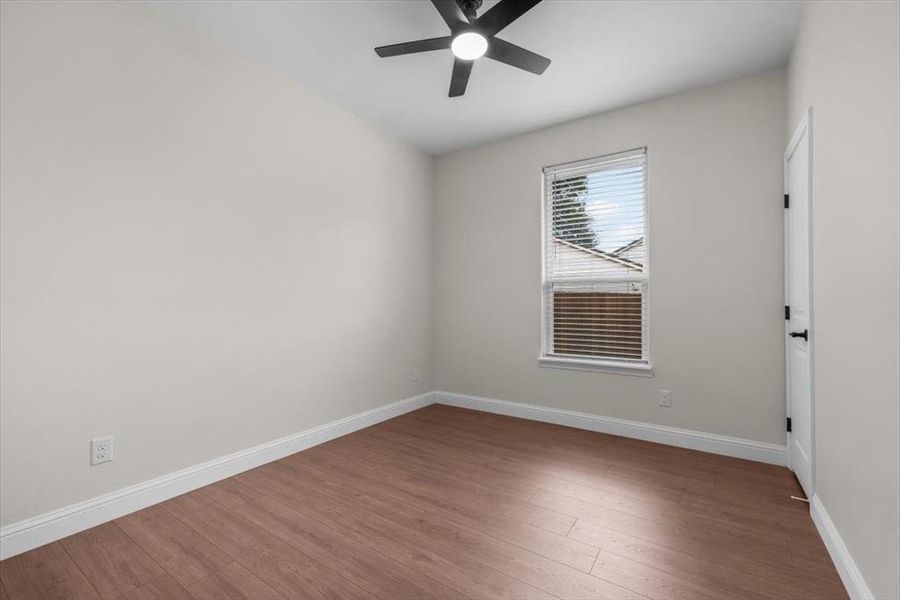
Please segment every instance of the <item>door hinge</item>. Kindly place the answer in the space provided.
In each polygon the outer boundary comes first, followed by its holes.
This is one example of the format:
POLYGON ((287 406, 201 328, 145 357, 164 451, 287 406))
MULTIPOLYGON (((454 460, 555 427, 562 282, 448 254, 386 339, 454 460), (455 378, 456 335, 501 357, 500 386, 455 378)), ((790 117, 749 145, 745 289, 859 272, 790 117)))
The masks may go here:
POLYGON ((789 208, 789 201, 790 197, 789 194, 784 194, 784 208, 787 209, 789 208))
POLYGON ((790 306, 786 305, 785 304, 784 311, 784 316, 785 320, 790 320, 791 316, 791 311, 790 306))
POLYGON ((786 417, 786 431, 791 433, 792 429, 792 421, 790 417, 786 417))

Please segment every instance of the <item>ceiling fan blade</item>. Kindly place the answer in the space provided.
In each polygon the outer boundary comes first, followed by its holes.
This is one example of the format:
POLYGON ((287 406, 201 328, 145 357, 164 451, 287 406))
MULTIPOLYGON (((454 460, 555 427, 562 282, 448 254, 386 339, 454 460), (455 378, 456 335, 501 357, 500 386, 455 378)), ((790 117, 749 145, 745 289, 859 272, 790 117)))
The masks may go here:
POLYGON ((497 33, 528 11, 542 0, 502 0, 477 19, 477 24, 482 32, 486 35, 493 35, 497 33))
POLYGON ((430 51, 450 48, 452 38, 448 36, 444 37, 426 39, 409 42, 383 46, 375 48, 375 52, 381 57, 388 57, 430 51))
POLYGON ((467 61, 456 58, 454 62, 449 93, 449 97, 455 97, 463 95, 465 93, 467 85, 474 61, 467 61))
POLYGON ((552 60, 501 39, 495 37, 490 40, 488 49, 485 56, 492 59, 539 75, 543 73, 550 64, 552 60))
POLYGON ((468 20, 455 0, 431 0, 433 4, 451 30, 462 24, 469 24, 468 20))

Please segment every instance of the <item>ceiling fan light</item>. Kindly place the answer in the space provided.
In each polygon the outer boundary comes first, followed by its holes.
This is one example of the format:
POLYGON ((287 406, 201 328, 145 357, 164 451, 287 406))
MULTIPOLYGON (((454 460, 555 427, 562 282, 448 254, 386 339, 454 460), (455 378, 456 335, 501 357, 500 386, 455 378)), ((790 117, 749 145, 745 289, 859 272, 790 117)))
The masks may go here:
POLYGON ((488 44, 487 39, 480 34, 469 31, 460 34, 453 39, 451 45, 451 52, 458 58, 464 60, 474 60, 484 55, 487 50, 488 44))

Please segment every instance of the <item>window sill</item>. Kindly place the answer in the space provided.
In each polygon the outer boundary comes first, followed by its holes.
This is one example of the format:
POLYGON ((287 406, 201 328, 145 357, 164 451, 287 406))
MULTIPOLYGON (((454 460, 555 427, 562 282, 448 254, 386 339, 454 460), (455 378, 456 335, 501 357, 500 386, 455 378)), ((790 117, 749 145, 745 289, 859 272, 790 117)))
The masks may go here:
POLYGON ((648 364, 644 364, 610 361, 578 359, 566 357, 550 356, 540 356, 537 363, 541 367, 599 372, 642 377, 653 377, 652 367, 648 364))

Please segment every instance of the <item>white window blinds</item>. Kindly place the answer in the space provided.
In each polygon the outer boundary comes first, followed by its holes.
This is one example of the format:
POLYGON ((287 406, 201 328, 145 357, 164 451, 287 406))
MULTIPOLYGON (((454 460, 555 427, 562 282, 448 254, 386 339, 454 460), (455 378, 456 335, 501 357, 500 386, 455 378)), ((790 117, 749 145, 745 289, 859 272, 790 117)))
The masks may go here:
POLYGON ((551 167, 544 168, 544 195, 543 356, 644 365, 648 363, 647 295, 648 291, 646 206, 646 150, 638 150, 551 167))

